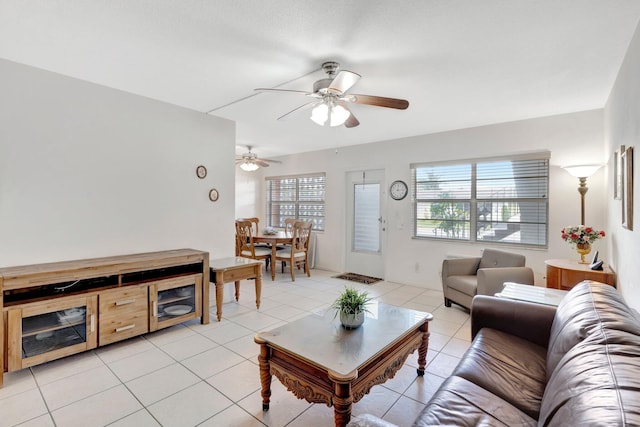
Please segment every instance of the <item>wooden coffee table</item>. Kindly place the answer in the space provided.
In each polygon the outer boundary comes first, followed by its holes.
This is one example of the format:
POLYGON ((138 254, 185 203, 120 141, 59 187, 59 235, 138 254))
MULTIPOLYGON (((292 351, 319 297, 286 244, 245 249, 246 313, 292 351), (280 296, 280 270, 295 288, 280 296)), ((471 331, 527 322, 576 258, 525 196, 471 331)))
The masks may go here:
POLYGON ((267 332, 258 333, 253 340, 260 345, 259 363, 262 391, 263 411, 269 410, 272 374, 276 376, 284 386, 297 397, 312 403, 323 403, 334 408, 336 426, 344 426, 350 421, 352 404, 363 398, 374 385, 380 384, 393 377, 403 365, 408 356, 417 349, 419 353, 417 375, 424 375, 429 334, 428 323, 433 317, 430 313, 422 312, 374 302, 369 307, 372 313, 368 315, 363 326, 354 330, 347 330, 342 327, 338 319, 334 319, 334 311, 330 310, 323 314, 313 314, 267 332))

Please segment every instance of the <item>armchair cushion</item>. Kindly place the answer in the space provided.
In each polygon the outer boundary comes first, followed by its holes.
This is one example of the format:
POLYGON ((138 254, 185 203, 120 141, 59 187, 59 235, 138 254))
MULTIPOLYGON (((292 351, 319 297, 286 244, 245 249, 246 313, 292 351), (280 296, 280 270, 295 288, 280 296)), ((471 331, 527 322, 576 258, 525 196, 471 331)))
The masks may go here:
POLYGON ((518 267, 525 267, 526 257, 521 255, 493 249, 484 249, 480 260, 479 269, 486 268, 518 267))
POLYGON ((534 277, 533 270, 527 267, 503 267, 499 268, 482 268, 477 271, 477 295, 493 295, 501 291, 505 282, 513 282, 523 284, 534 284, 534 277))

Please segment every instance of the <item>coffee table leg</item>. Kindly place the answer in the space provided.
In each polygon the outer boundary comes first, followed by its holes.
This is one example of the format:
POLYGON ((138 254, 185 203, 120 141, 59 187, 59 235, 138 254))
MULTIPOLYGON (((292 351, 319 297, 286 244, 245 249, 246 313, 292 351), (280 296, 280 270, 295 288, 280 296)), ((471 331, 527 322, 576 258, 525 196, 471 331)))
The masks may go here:
POLYGON ((420 329, 422 333, 422 341, 420 346, 418 350, 418 361, 417 376, 424 376, 426 363, 426 358, 428 346, 429 337, 428 326, 428 322, 424 322, 420 329))
POLYGON ((234 282, 235 286, 235 298, 237 302, 239 301, 240 291, 240 281, 236 281, 234 282))
POLYGON ((346 426, 350 422, 353 399, 351 391, 351 383, 347 382, 345 383, 335 382, 335 395, 333 401, 335 426, 340 427, 346 426))
POLYGON ((258 357, 259 364, 261 385, 262 407, 263 411, 268 411, 269 407, 271 392, 271 384, 272 376, 270 372, 269 359, 270 359, 271 351, 269 347, 262 341, 255 337, 254 341, 260 345, 260 353, 258 357))

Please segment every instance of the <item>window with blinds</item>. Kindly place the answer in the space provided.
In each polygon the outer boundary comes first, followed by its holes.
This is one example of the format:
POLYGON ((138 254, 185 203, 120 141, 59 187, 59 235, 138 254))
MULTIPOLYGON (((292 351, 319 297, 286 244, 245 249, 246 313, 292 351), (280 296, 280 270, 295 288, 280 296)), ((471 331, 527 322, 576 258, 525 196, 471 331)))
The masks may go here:
POLYGON ((548 245, 548 210, 549 152, 510 158, 485 159, 455 163, 411 164, 414 201, 414 237, 500 243, 544 247, 548 245))
POLYGON ((268 226, 279 228, 283 228, 285 218, 293 218, 313 222, 313 229, 323 231, 325 227, 325 173, 318 174, 278 177, 267 177, 265 186, 266 214, 266 221, 268 226))

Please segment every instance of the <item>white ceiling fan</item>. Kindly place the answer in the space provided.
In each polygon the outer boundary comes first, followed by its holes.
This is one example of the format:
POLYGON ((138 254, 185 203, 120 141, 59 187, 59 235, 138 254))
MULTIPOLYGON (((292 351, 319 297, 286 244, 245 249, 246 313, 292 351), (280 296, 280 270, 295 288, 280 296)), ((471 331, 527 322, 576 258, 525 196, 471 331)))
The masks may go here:
POLYGON ((257 88, 256 91, 271 92, 277 92, 301 94, 315 99, 281 116, 278 120, 289 118, 292 114, 311 109, 312 113, 310 119, 322 126, 339 126, 344 124, 348 129, 360 125, 358 120, 348 106, 349 103, 369 105, 403 110, 408 108, 409 104, 408 100, 369 95, 353 94, 347 94, 348 90, 354 86, 360 78, 359 74, 345 70, 339 71, 339 63, 331 61, 322 64, 322 69, 327 73, 328 77, 314 82, 313 92, 272 88, 257 88))
POLYGON ((262 167, 266 167, 270 166, 269 163, 281 163, 280 161, 268 159, 260 158, 256 154, 252 152, 252 146, 247 146, 248 152, 241 155, 241 156, 236 158, 236 165, 240 165, 240 168, 246 171, 254 171, 262 167))

